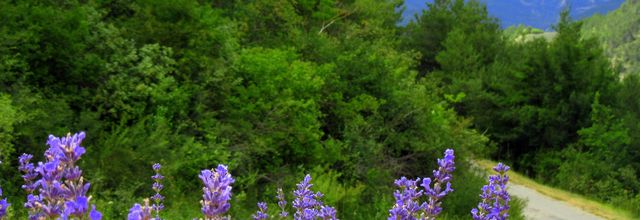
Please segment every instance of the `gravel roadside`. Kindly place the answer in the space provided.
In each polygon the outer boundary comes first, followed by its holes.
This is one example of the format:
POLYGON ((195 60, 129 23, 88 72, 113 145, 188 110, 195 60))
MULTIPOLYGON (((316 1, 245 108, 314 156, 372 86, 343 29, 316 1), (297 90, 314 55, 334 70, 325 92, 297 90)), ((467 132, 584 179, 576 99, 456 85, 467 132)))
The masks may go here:
POLYGON ((527 204, 524 210, 525 217, 530 220, 600 220, 604 219, 595 215, 573 206, 565 202, 557 200, 548 196, 542 194, 534 190, 518 184, 509 183, 508 191, 510 195, 518 197, 527 201, 527 204))

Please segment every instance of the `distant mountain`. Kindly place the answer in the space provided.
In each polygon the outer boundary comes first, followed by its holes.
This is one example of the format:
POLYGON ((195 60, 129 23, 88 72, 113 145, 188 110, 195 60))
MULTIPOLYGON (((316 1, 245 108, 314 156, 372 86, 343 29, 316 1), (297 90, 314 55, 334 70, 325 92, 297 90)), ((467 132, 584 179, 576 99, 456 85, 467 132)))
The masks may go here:
MULTIPOLYGON (((552 30, 552 25, 557 22, 561 10, 566 7, 570 7, 570 11, 573 18, 580 19, 589 17, 596 13, 604 14, 619 7, 625 0, 480 0, 486 3, 490 14, 500 19, 502 26, 505 27, 521 24, 545 30, 552 30)), ((403 14, 403 23, 408 23, 409 20, 414 18, 414 14, 419 14, 422 10, 427 8, 426 3, 434 0, 405 0, 406 9, 403 14)))
POLYGON ((620 8, 605 15, 598 15, 585 19, 582 32, 585 37, 596 37, 601 41, 614 66, 621 71, 622 74, 640 74, 640 0, 627 0, 620 8))

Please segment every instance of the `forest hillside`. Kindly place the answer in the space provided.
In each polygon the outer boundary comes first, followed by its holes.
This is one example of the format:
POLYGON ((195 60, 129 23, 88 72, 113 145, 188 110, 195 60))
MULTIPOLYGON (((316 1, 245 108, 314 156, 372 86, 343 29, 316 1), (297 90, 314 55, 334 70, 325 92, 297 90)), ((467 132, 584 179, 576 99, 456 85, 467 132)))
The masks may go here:
MULTIPOLYGON (((439 0, 429 4, 417 19, 401 27, 403 0, 275 0, 271 1, 219 0, 172 0, 18 1, 0 0, 0 196, 12 206, 0 205, 0 218, 25 219, 46 215, 50 220, 65 215, 94 219, 91 203, 105 219, 122 219, 160 205, 145 203, 145 199, 162 200, 161 219, 189 219, 212 215, 248 219, 260 209, 275 218, 283 210, 295 215, 323 213, 341 219, 384 219, 416 206, 402 205, 417 198, 414 193, 420 179, 431 199, 421 198, 422 210, 443 219, 468 219, 493 207, 502 218, 522 219, 522 202, 509 198, 504 187, 509 168, 536 180, 622 208, 640 216, 640 99, 640 75, 629 74, 622 80, 620 68, 613 68, 607 55, 617 54, 629 39, 615 39, 616 47, 601 47, 602 38, 589 35, 584 22, 572 20, 567 10, 560 14, 553 39, 512 40, 519 34, 502 30, 499 19, 491 15, 482 0, 439 0), (505 162, 496 166, 491 180, 477 174, 469 163, 476 158, 489 158, 505 162), (490 196, 500 202, 486 205, 490 196), (289 201, 281 211, 281 200, 289 201)), ((635 1, 626 3, 621 11, 637 5, 635 1)))

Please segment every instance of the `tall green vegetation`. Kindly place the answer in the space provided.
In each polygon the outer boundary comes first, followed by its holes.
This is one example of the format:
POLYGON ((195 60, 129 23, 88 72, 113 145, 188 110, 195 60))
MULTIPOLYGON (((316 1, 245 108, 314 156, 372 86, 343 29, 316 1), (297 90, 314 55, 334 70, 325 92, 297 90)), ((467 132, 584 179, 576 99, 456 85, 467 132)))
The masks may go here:
MULTIPOLYGON (((195 177, 200 169, 220 163, 228 164, 236 177, 232 214, 240 219, 249 218, 258 200, 274 201, 277 187, 289 188, 308 171, 315 175, 317 188, 326 193, 326 201, 337 206, 342 219, 361 219, 384 218, 392 202, 393 180, 399 176, 428 176, 436 165, 433 161, 444 149, 453 147, 461 158, 486 151, 487 138, 469 128, 469 121, 459 117, 439 93, 440 87, 433 80, 417 77, 417 52, 400 49, 403 44, 397 25, 401 1, 360 0, 341 2, 331 0, 313 1, 156 1, 103 1, 85 3, 70 1, 0 1, 0 121, 0 152, 3 160, 2 177, 18 187, 21 179, 15 169, 17 156, 24 152, 42 156, 46 131, 61 136, 71 131, 83 130, 90 134, 84 143, 88 149, 82 164, 86 178, 91 180, 94 199, 107 219, 123 218, 131 204, 150 194, 145 176, 151 176, 150 164, 161 161, 166 178, 167 219, 180 219, 198 215, 199 183, 195 177)), ((461 193, 452 192, 450 202, 445 203, 445 216, 456 218, 466 217, 477 202, 476 191, 483 182, 463 162, 455 173, 469 180, 452 183, 461 193)), ((17 187, 4 189, 13 204, 20 204, 25 197, 17 187)), ((19 208, 14 216, 23 216, 19 208)))
MULTIPOLYGON (((606 55, 624 54, 624 63, 633 63, 633 31, 617 37, 593 37, 590 27, 600 18, 584 23, 570 20, 568 14, 562 13, 554 39, 516 40, 531 31, 524 28, 501 31, 497 18, 490 17, 484 4, 476 0, 437 0, 407 27, 398 27, 402 0, 356 0, 238 1, 130 1, 104 0, 82 3, 75 1, 34 1, 0 1, 0 116, 0 171, 7 186, 20 186, 15 159, 22 152, 42 155, 47 132, 60 135, 81 129, 92 135, 83 143, 90 149, 81 164, 93 185, 95 200, 107 219, 123 218, 130 205, 151 193, 144 177, 153 175, 148 168, 153 162, 161 162, 166 176, 167 218, 178 219, 198 215, 199 183, 195 177, 200 169, 221 163, 228 164, 236 179, 231 214, 241 219, 250 217, 257 201, 275 202, 276 187, 291 188, 306 172, 314 175, 317 189, 327 193, 325 201, 336 206, 342 219, 384 218, 393 201, 391 194, 395 177, 429 176, 439 152, 452 146, 461 162, 453 175, 463 177, 466 181, 452 183, 455 190, 444 204, 444 218, 465 218, 478 201, 476 189, 484 182, 470 170, 467 158, 487 156, 510 160, 515 169, 546 182, 633 210, 640 215, 640 182, 637 177, 640 170, 640 103, 635 95, 640 88, 640 79, 632 73, 621 79, 618 71, 633 71, 632 65, 613 68, 606 55), (614 46, 600 47, 597 40, 603 40, 614 46)), ((20 204, 25 198, 18 187, 4 189, 11 203, 20 204)), ((615 17, 638 3, 632 0, 608 17, 615 17)), ((14 216, 25 216, 18 208, 14 216)))
POLYGON ((404 44, 407 49, 414 49, 421 53, 420 68, 423 72, 444 69, 455 71, 450 68, 473 68, 491 63, 498 52, 501 40, 498 20, 488 15, 487 6, 478 1, 448 0, 437 0, 432 3, 428 3, 428 9, 407 26, 405 33, 406 39, 404 44), (441 54, 448 47, 460 47, 460 51, 441 54), (460 65, 454 65, 446 62, 459 59, 460 65))

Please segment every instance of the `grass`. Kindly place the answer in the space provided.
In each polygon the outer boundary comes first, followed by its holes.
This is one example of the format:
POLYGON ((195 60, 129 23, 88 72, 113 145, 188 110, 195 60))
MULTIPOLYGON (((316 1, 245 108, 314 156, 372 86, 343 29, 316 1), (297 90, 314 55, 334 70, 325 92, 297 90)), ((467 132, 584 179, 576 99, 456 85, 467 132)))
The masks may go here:
MULTIPOLYGON (((559 200, 606 219, 620 220, 635 219, 632 214, 625 210, 620 209, 607 204, 604 204, 587 198, 583 196, 541 184, 533 180, 515 172, 509 172, 510 181, 513 183, 525 186, 549 197, 559 200)), ((477 160, 476 163, 483 168, 489 170, 497 164, 496 162, 485 160, 477 160)))

